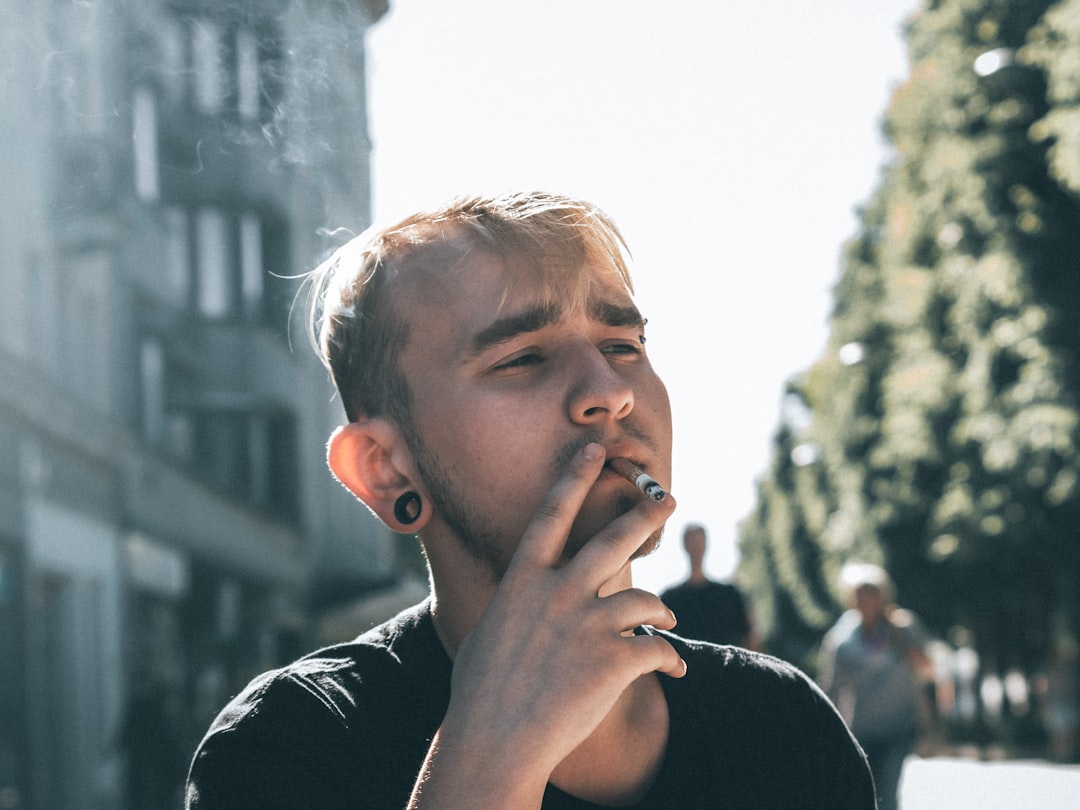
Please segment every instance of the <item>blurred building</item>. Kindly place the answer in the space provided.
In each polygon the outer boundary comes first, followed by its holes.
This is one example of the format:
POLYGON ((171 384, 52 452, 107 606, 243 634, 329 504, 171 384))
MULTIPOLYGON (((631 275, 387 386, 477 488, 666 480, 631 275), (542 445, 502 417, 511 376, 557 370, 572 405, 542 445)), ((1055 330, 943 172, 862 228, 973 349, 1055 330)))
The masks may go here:
POLYGON ((369 224, 369 144, 366 118, 364 36, 387 9, 383 0, 7 0, 0 7, 0 181, 0 680, 0 810, 57 810, 125 807, 131 747, 141 745, 124 713, 139 695, 153 694, 167 728, 186 757, 218 707, 256 671, 281 663, 309 647, 318 617, 342 600, 385 587, 399 578, 394 540, 329 477, 323 458, 325 439, 342 418, 325 373, 307 345, 296 277, 339 241, 330 230, 369 224))

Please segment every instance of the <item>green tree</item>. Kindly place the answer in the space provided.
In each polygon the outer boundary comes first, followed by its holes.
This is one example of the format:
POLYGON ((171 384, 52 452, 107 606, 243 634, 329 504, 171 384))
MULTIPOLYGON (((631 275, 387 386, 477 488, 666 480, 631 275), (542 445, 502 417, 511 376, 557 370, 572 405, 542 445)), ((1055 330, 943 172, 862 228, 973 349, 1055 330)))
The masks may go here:
POLYGON ((1080 580, 1080 187, 1080 0, 930 0, 906 27, 912 74, 895 92, 885 118, 885 131, 896 151, 874 196, 860 213, 860 230, 843 251, 827 352, 817 364, 791 380, 771 469, 760 483, 758 503, 740 528, 740 578, 749 589, 775 651, 806 664, 821 634, 843 608, 836 575, 844 562, 857 558, 884 564, 897 583, 900 600, 942 635, 957 625, 969 628, 990 666, 1035 668, 1044 660, 1055 630, 1080 630, 1077 584, 1080 580))

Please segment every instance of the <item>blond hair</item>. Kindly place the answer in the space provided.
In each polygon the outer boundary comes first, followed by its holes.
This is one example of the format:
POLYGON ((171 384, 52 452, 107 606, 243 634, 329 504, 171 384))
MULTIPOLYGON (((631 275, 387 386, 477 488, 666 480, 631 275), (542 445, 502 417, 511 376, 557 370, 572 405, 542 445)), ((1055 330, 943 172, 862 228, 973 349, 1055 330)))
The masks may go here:
POLYGON ((308 308, 312 342, 329 371, 351 422, 365 416, 389 416, 404 426, 411 414, 409 386, 399 369, 398 358, 408 339, 407 323, 395 307, 392 292, 398 279, 420 270, 453 270, 477 253, 493 256, 527 272, 538 282, 543 305, 562 299, 572 305, 584 303, 590 280, 600 272, 612 273, 631 294, 633 289, 628 266, 629 253, 623 237, 609 216, 592 204, 574 198, 539 192, 457 198, 438 210, 417 213, 387 228, 372 228, 346 243, 309 275, 311 286, 308 308))
POLYGON ((876 589, 888 603, 895 597, 895 589, 892 581, 885 569, 880 566, 869 563, 855 561, 846 563, 841 570, 840 581, 845 597, 850 601, 861 587, 870 587, 876 589))

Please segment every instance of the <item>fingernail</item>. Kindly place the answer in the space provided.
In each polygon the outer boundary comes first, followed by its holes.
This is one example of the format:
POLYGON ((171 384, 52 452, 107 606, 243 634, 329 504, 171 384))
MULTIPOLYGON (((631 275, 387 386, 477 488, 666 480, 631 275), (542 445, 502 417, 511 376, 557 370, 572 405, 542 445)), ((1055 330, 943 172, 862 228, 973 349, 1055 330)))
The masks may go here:
POLYGON ((604 453, 602 446, 596 443, 587 443, 582 450, 582 455, 587 459, 592 460, 596 460, 602 457, 604 453))

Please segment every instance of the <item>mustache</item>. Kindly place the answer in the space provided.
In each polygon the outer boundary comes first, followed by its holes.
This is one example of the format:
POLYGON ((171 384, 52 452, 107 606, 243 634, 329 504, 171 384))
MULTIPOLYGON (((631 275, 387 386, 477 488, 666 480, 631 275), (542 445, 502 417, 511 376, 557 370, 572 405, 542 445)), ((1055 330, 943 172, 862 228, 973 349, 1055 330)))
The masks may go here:
MULTIPOLYGON (((569 442, 558 451, 555 458, 555 470, 557 474, 565 470, 571 459, 577 456, 586 444, 593 443, 606 444, 604 432, 597 430, 590 430, 569 442)), ((622 433, 655 453, 657 448, 655 440, 640 428, 631 424, 624 424, 622 428, 622 433)))

